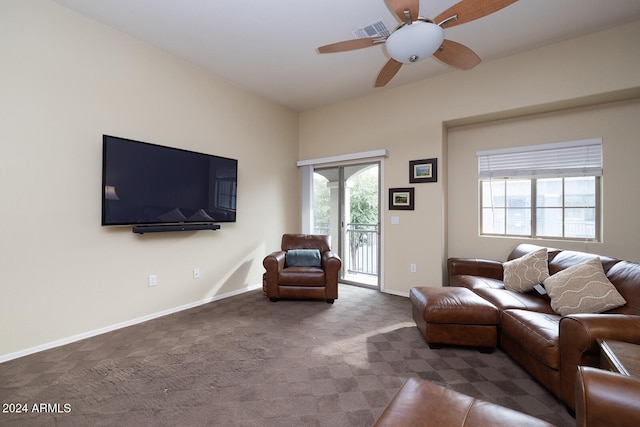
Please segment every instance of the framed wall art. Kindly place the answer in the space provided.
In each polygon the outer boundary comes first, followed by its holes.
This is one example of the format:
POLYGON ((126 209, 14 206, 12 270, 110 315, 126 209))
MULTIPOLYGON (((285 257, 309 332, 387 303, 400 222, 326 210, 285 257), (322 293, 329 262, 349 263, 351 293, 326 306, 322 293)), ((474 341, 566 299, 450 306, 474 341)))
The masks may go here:
POLYGON ((409 162, 410 168, 410 176, 409 183, 437 182, 437 158, 432 158, 430 159, 414 160, 409 162))
POLYGON ((389 188, 389 210, 414 210, 414 188, 389 188))

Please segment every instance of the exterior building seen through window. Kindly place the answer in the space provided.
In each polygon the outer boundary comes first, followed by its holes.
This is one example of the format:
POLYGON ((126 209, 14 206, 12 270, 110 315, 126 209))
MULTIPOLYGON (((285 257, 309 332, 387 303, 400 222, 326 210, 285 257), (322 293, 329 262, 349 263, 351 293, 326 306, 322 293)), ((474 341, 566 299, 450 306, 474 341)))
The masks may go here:
POLYGON ((558 178, 485 180, 481 181, 481 234, 534 237, 539 238, 561 238, 599 240, 598 214, 599 176, 558 178))

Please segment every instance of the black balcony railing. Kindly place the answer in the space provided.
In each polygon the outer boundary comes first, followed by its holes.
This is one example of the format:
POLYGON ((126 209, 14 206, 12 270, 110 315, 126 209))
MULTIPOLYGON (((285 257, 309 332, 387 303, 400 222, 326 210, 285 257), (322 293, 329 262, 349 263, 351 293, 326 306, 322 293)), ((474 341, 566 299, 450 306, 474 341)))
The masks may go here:
MULTIPOLYGON (((344 249, 348 252, 343 257, 344 266, 348 273, 362 274, 374 276, 378 276, 378 224, 348 223, 346 230, 346 238, 348 243, 344 249)), ((314 223, 314 233, 319 234, 330 234, 330 224, 326 223, 314 223)))
POLYGON ((349 255, 346 265, 348 272, 378 276, 378 224, 349 223, 346 232, 349 244, 349 255))

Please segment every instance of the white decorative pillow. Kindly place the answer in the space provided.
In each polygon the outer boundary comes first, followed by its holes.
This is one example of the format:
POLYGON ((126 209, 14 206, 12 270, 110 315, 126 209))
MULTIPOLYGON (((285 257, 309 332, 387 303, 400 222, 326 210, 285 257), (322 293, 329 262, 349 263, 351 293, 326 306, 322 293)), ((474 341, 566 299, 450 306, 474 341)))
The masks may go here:
POLYGON ((541 283, 549 277, 548 262, 548 253, 546 248, 542 248, 523 256, 504 263, 503 264, 503 280, 505 289, 517 292, 527 292, 533 290, 534 286, 541 283))
POLYGON ((597 257, 565 269, 549 277, 544 283, 545 288, 551 299, 551 306, 554 311, 561 315, 581 313, 599 313, 619 307, 626 304, 626 300, 621 296, 615 287, 608 279, 605 274, 600 261, 597 257))

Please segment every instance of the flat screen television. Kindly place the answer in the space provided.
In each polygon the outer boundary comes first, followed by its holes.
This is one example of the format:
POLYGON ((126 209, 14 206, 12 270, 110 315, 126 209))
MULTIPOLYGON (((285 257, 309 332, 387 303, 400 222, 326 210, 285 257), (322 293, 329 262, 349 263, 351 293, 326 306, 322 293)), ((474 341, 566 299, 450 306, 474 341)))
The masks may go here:
POLYGON ((223 157, 174 148, 107 135, 103 135, 102 204, 102 226, 129 225, 195 224, 236 222, 237 177, 237 160, 223 157))

